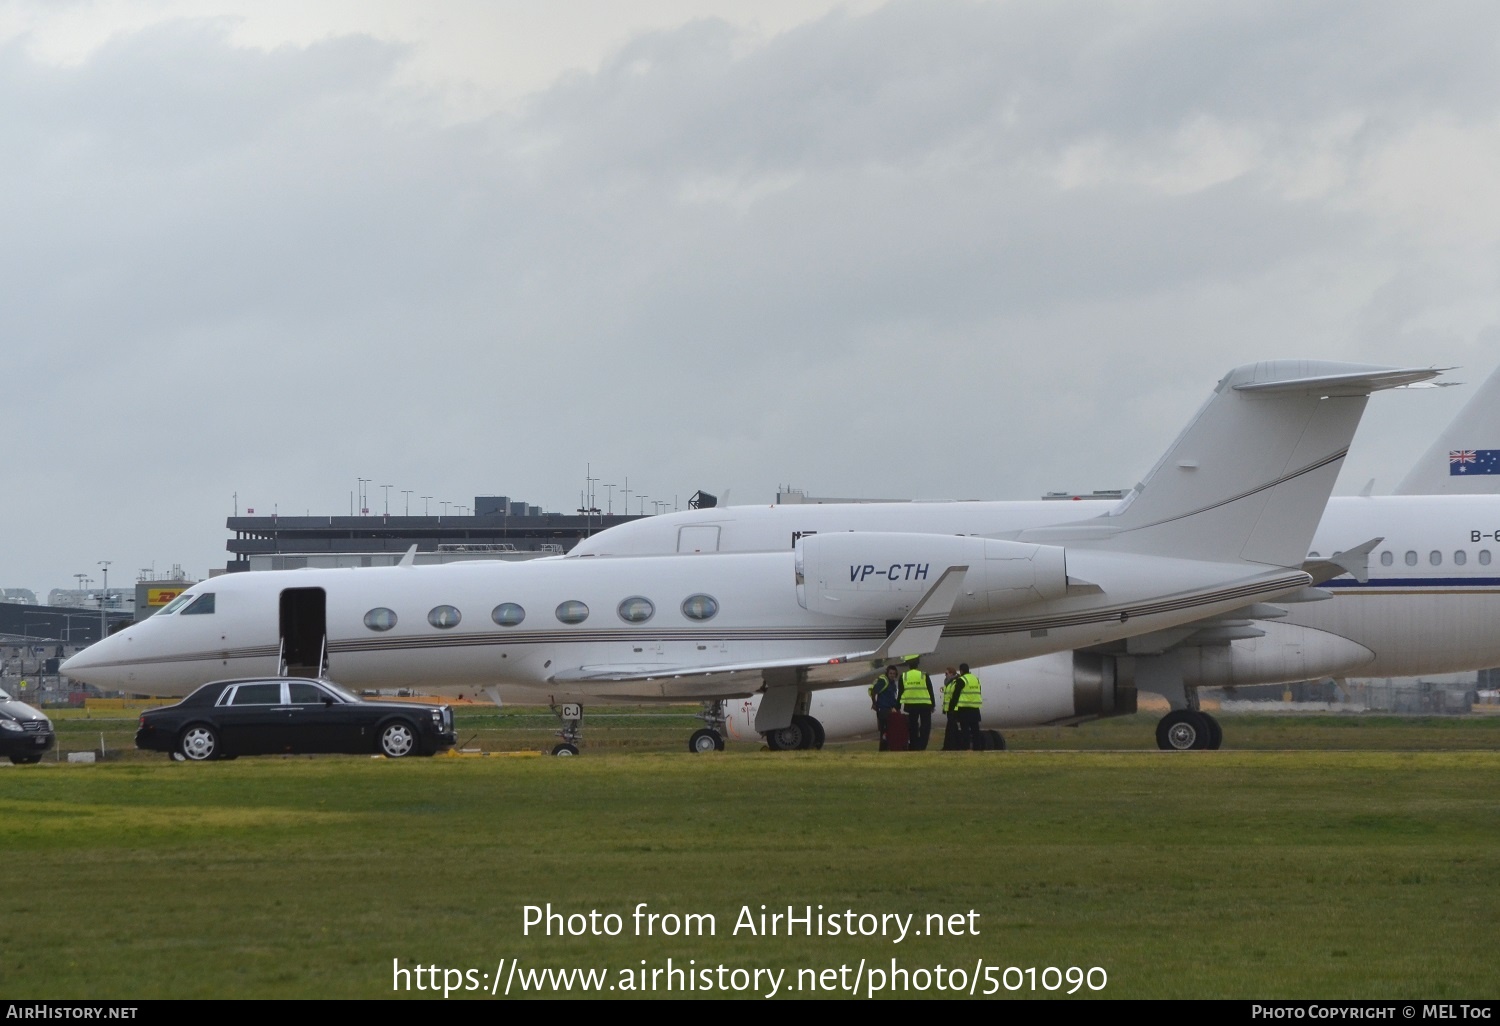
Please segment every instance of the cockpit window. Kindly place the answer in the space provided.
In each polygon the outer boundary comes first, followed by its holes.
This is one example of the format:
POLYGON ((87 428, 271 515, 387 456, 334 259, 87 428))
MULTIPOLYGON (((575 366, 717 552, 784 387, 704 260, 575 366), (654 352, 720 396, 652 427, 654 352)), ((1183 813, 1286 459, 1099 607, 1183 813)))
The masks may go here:
POLYGON ((187 593, 180 594, 170 602, 155 615, 161 616, 173 613, 189 602, 197 596, 187 593))
POLYGON ((215 593, 209 592, 197 596, 196 601, 183 610, 180 615, 213 614, 215 610, 215 593))

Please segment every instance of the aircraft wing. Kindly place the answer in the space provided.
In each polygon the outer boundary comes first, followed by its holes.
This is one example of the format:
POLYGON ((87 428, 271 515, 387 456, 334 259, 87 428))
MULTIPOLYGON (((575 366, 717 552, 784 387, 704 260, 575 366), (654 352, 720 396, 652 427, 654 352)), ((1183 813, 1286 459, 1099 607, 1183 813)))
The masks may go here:
MULTIPOLYGON (((831 652, 825 655, 708 666, 679 666, 636 664, 588 665, 555 673, 551 679, 559 684, 582 683, 644 684, 641 695, 651 697, 748 695, 765 687, 790 682, 815 690, 866 680, 892 662, 934 651, 960 594, 967 566, 948 567, 878 648, 855 652, 831 652)), ((621 695, 630 694, 628 687, 622 687, 621 695)))

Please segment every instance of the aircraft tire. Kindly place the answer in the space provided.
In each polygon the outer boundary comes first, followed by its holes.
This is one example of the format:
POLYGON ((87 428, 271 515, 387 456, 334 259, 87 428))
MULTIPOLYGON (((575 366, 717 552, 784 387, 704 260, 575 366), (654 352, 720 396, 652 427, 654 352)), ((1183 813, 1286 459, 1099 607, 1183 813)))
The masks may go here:
POLYGON ((1200 713, 1192 710, 1175 710, 1162 717, 1156 728, 1156 738, 1159 749, 1166 751, 1204 750, 1208 747, 1211 729, 1200 713))
POLYGON ((575 756, 579 754, 578 748, 570 743, 560 743, 553 748, 551 754, 555 756, 575 756))
POLYGON ((1006 750, 1007 746, 1004 738, 1000 731, 992 729, 982 731, 982 736, 985 741, 985 750, 1002 751, 1006 750))
POLYGON ((820 750, 824 747, 826 736, 825 729, 819 720, 810 716, 803 716, 804 726, 809 731, 809 744, 801 747, 820 750))
POLYGON ((773 751, 790 751, 808 748, 812 740, 802 723, 803 717, 794 716, 791 724, 785 727, 763 733, 767 746, 773 751))
POLYGON ((16 765, 27 765, 39 763, 41 760, 41 755, 37 754, 29 755, 13 755, 9 757, 11 762, 16 765))
POLYGON ((697 730, 688 740, 688 751, 699 754, 725 750, 725 742, 721 735, 715 730, 708 728, 697 730))
POLYGON ((1223 742, 1223 729, 1218 720, 1210 714, 1199 711, 1199 715, 1208 725, 1209 733, 1207 750, 1219 750, 1223 742))

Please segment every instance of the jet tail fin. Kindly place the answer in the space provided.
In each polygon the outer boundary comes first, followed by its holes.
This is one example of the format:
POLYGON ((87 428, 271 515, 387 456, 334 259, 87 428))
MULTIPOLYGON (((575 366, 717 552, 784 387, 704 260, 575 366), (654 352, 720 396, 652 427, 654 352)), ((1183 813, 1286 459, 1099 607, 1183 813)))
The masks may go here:
POLYGON ((1426 381, 1441 372, 1432 368, 1391 368, 1311 361, 1270 361, 1233 369, 1145 479, 1109 514, 1073 525, 1022 533, 1022 540, 1063 542, 1124 552, 1225 562, 1245 561, 1292 567, 1301 565, 1371 392, 1426 381))
POLYGON ((1483 494, 1500 493, 1500 367, 1496 368, 1395 488, 1396 495, 1483 494))

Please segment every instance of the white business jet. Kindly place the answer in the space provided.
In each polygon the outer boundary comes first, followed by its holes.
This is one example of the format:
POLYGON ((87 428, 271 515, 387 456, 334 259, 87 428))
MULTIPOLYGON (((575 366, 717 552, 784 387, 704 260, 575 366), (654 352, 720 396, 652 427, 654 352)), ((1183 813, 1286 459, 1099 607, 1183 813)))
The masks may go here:
MULTIPOLYGON (((1161 748, 1219 747, 1223 732, 1213 717, 1197 709, 1197 687, 1281 683, 1330 677, 1431 675, 1500 666, 1500 567, 1492 563, 1500 547, 1500 372, 1497 368, 1397 488, 1398 496, 1332 497, 1303 565, 1332 600, 1263 607, 1098 646, 976 669, 984 685, 983 722, 992 729, 1067 724, 1134 712, 1136 688, 1162 693, 1174 708, 1157 726, 1161 748)), ((660 551, 728 551, 788 546, 801 533, 862 530, 991 533, 1024 516, 1055 520, 1110 510, 1114 502, 980 502, 796 505, 696 510, 633 522, 586 539, 569 556, 660 551)), ((870 734, 874 721, 864 689, 842 689, 815 694, 811 711, 833 738, 870 734)), ((748 737, 755 699, 708 711, 715 728, 733 738, 748 737)))
MULTIPOLYGON (((602 701, 725 701, 760 695, 754 726, 774 749, 810 747, 823 731, 809 712, 813 692, 857 682, 909 654, 982 666, 1121 643, 1194 631, 1272 600, 1296 601, 1315 579, 1301 564, 1370 392, 1431 379, 1438 371, 1280 360, 1232 370, 1150 474, 1125 500, 1096 518, 1059 526, 1056 513, 1022 510, 979 534, 944 522, 910 530, 806 533, 789 550, 461 563, 362 569, 312 569, 227 575, 195 585, 156 615, 86 649, 64 664, 63 673, 98 686, 151 695, 178 696, 213 678, 319 672, 355 688, 417 687, 429 692, 485 690, 498 700, 574 705, 602 701)), ((576 753, 573 733, 558 750, 576 753)))

